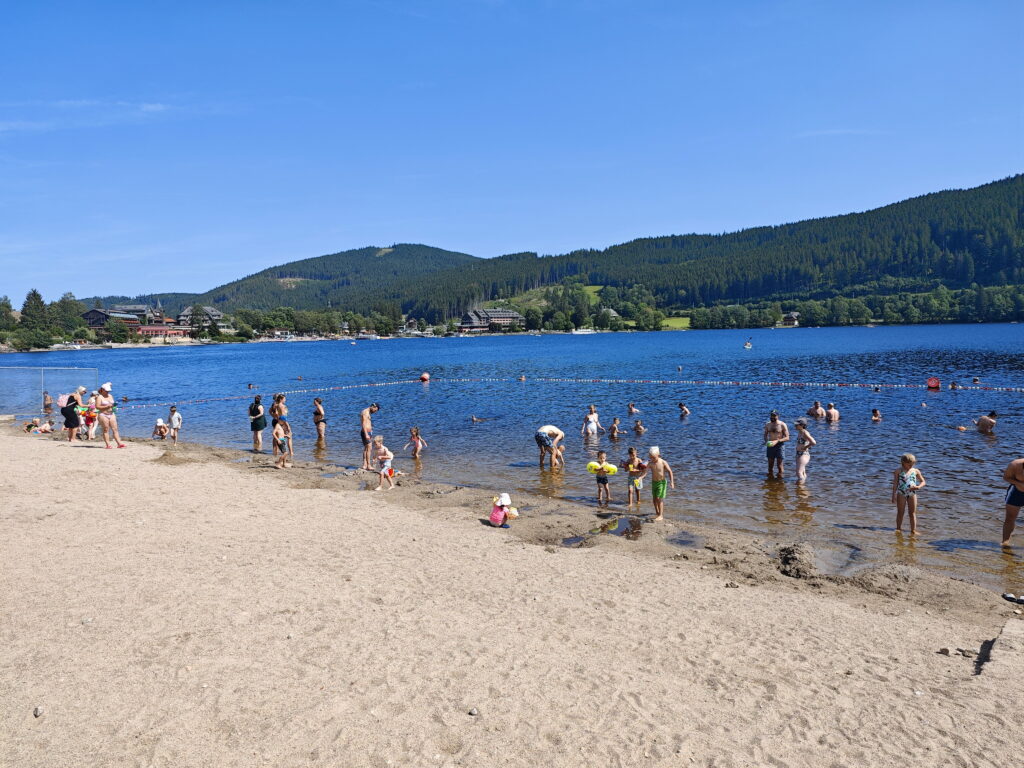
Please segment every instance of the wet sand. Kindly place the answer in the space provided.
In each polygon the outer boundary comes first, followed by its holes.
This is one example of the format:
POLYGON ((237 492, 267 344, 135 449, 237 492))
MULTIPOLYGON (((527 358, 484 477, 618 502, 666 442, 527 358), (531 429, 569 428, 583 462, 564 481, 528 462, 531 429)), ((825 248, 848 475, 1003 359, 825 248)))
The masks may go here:
POLYGON ((570 501, 514 497, 524 514, 507 532, 486 526, 491 493, 402 477, 394 491, 374 493, 375 475, 342 470, 328 478, 318 463, 277 471, 269 457, 182 443, 175 449, 142 440, 109 452, 99 444, 75 445, 0 429, 0 590, 6 619, 0 637, 0 684, 0 751, 13 766, 217 765, 738 766, 1007 766, 1019 759, 1022 653, 995 639, 1021 628, 1013 607, 988 590, 900 565, 887 565, 846 578, 816 575, 813 554, 794 542, 759 539, 700 523, 617 521, 570 501))

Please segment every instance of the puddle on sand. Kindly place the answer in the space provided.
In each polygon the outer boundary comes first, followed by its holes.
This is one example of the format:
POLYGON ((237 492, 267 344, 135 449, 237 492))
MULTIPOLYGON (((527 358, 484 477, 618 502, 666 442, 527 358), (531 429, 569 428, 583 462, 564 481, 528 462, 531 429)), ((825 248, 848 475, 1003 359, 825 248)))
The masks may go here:
POLYGON ((669 544, 685 548, 691 548, 695 549, 699 547, 699 542, 697 537, 685 531, 679 531, 666 539, 669 544))
POLYGON ((942 552, 954 552, 958 550, 989 551, 992 552, 1002 552, 1003 548, 995 541, 990 541, 966 539, 946 539, 942 540, 936 540, 928 542, 928 545, 942 552))
POLYGON ((643 523, 638 517, 616 517, 605 522, 601 525, 592 529, 586 534, 563 538, 562 545, 568 547, 579 547, 592 537, 607 534, 616 535, 631 541, 635 541, 641 536, 643 523))

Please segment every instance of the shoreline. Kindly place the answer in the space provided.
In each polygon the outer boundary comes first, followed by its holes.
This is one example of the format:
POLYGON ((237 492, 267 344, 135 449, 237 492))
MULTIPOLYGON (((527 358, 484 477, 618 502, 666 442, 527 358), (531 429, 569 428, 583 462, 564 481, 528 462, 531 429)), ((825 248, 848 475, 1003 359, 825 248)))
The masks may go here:
POLYGON ((952 753, 975 765, 1009 765, 1019 749, 1014 713, 1024 706, 1024 691, 1011 683, 1024 658, 997 639, 1022 623, 1010 604, 978 587, 902 568, 877 571, 869 580, 800 579, 783 576, 763 552, 736 537, 703 539, 704 547, 682 548, 646 531, 636 542, 604 534, 580 550, 552 543, 594 520, 565 505, 548 515, 527 509, 509 532, 484 526, 491 494, 404 478, 393 492, 361 492, 359 472, 326 479, 317 465, 279 471, 245 459, 244 452, 183 443, 172 450, 142 440, 113 451, 0 430, 5 537, 0 579, 12 605, 0 662, 19 674, 0 683, 1 740, 11 761, 24 765, 431 765, 588 766, 597 764, 731 766, 783 764, 797 768, 868 762, 873 766, 944 766, 952 753), (22 480, 42 464, 61 468, 43 490, 22 480))

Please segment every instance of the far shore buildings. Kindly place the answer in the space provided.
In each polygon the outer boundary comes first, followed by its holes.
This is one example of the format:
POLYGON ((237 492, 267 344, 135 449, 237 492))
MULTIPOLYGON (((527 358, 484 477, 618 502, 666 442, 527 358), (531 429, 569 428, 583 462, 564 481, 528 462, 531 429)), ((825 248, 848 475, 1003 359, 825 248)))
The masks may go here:
POLYGON ((508 309, 475 309, 464 314, 460 324, 460 331, 470 333, 488 332, 492 324, 502 329, 514 326, 521 328, 525 327, 525 318, 516 311, 508 309))
POLYGON ((136 330, 141 326, 141 322, 136 314, 108 309, 93 308, 82 314, 83 318, 90 329, 104 329, 110 320, 117 320, 136 330))
POLYGON ((211 306, 201 306, 201 316, 196 319, 193 315, 194 307, 188 305, 177 317, 177 325, 184 328, 200 327, 205 330, 215 331, 219 333, 234 334, 235 330, 223 313, 211 306))

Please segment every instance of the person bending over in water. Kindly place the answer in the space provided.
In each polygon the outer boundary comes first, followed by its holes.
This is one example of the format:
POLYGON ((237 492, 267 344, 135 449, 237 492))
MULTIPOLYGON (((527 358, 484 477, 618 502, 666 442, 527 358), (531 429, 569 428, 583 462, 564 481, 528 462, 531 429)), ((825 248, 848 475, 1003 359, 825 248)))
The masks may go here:
POLYGON ((997 414, 995 411, 991 411, 987 416, 982 416, 975 420, 974 421, 975 424, 979 433, 986 434, 993 434, 994 428, 996 425, 997 414))
POLYGON ((409 442, 404 446, 403 450, 408 447, 412 446, 412 452, 411 457, 414 459, 419 459, 422 448, 427 447, 427 443, 421 436, 419 428, 413 425, 410 429, 409 442))
POLYGON ((916 458, 913 454, 907 453, 901 456, 901 469, 893 472, 892 491, 891 498, 897 509, 896 524, 896 532, 902 532, 902 526, 905 513, 909 515, 910 535, 917 535, 917 491, 925 486, 925 480, 920 470, 916 469, 916 458))
POLYGON ((549 455, 550 467, 553 470, 557 464, 562 464, 562 460, 560 450, 561 446, 559 444, 564 438, 564 433, 559 429, 552 425, 544 425, 538 429, 535 435, 535 441, 539 449, 539 464, 543 469, 545 455, 549 455))
POLYGON ((690 415, 691 411, 684 403, 680 402, 678 405, 680 412, 680 417, 683 418, 690 415))
POLYGON ((394 486, 392 477, 394 473, 392 466, 394 455, 383 443, 383 438, 380 434, 373 438, 374 455, 378 464, 379 484, 375 490, 382 490, 385 478, 388 482, 390 491, 394 486))
POLYGON ((651 482, 652 500, 655 511, 654 521, 660 521, 664 519, 664 501, 667 493, 666 486, 666 474, 668 479, 668 485, 675 490, 674 476, 670 466, 660 455, 660 449, 656 446, 652 446, 649 450, 649 461, 647 466, 651 473, 651 482))
POLYGON ((790 436, 788 426, 779 419, 777 411, 770 411, 769 422, 764 426, 763 437, 766 447, 766 453, 768 464, 768 475, 770 480, 773 476, 773 463, 777 468, 778 479, 783 479, 784 443, 789 442, 790 436))
POLYGON ((806 469, 810 459, 810 449, 816 445, 816 441, 810 434, 807 429, 807 422, 803 419, 798 419, 795 423, 797 433, 796 466, 797 483, 802 485, 806 480, 806 469))
POLYGON ((872 422, 878 422, 882 421, 882 416, 878 408, 872 409, 871 418, 872 422))
POLYGON ((1009 464, 1003 474, 1003 480, 1009 483, 1005 497, 1005 516, 1002 531, 1002 538, 1001 545, 1005 547, 1010 546, 1010 538, 1015 528, 1017 518, 1021 508, 1024 504, 1024 458, 1019 458, 1009 464))
POLYGON ((826 414, 825 409, 821 405, 820 401, 816 400, 808 411, 806 415, 816 419, 820 419, 825 418, 826 414))
POLYGON ((363 447, 363 461, 362 470, 373 471, 371 464, 371 455, 373 439, 373 434, 372 415, 379 411, 379 404, 372 403, 360 412, 360 436, 363 447))
POLYGON ((636 419, 634 426, 634 431, 636 435, 643 435, 648 429, 643 425, 641 419, 636 419))

